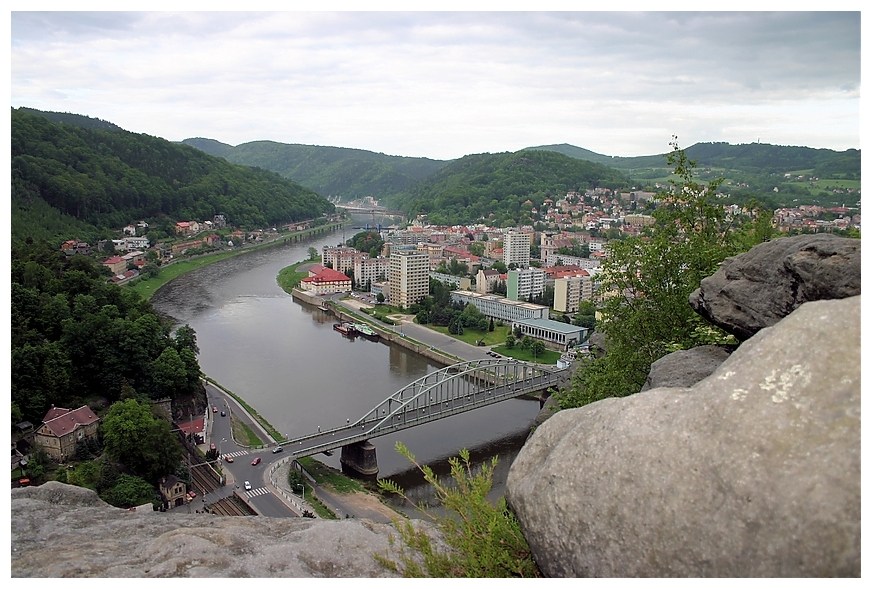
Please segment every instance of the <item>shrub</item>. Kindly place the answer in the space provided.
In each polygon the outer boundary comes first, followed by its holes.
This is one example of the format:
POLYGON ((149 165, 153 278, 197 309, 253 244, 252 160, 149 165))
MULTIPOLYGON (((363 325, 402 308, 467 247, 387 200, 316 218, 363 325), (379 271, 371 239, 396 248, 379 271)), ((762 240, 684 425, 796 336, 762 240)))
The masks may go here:
MULTIPOLYGON (((434 488, 438 500, 448 513, 444 516, 434 516, 421 506, 417 506, 420 511, 436 524, 445 543, 446 550, 438 550, 426 531, 416 527, 408 520, 394 522, 405 548, 401 548, 399 564, 382 555, 375 555, 376 560, 388 569, 408 577, 536 577, 540 575, 517 519, 507 506, 504 497, 493 504, 486 498, 492 486, 493 471, 498 461, 496 457, 474 474, 469 461, 469 453, 466 449, 460 450, 460 458, 453 457, 449 460, 453 485, 442 485, 430 467, 417 464, 414 455, 399 441, 395 448, 422 472, 426 481, 434 488)), ((383 479, 378 482, 381 491, 393 493, 412 503, 399 486, 392 481, 383 479)))

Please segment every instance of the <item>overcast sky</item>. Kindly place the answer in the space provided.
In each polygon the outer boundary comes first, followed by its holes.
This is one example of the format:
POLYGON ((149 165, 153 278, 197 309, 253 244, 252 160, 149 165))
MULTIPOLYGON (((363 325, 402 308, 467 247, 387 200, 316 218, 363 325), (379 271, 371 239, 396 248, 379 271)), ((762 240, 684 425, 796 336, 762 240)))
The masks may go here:
POLYGON ((860 148, 860 12, 852 12, 230 12, 20 12, 40 4, 13 2, 11 21, 11 106, 77 113, 107 120, 129 130, 175 141, 203 136, 233 145, 259 140, 358 148, 395 155, 451 159, 472 153, 513 151, 535 145, 567 143, 608 155, 629 156, 665 153, 673 133, 683 148, 698 142, 765 143, 839 149, 860 148))

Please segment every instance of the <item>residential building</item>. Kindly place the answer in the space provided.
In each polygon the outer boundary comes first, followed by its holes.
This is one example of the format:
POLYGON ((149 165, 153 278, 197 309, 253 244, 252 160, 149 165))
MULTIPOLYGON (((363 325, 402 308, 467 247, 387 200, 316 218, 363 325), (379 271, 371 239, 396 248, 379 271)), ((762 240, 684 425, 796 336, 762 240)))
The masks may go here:
POLYGON ((316 264, 309 268, 309 276, 301 280, 300 284, 300 288, 319 295, 331 294, 341 292, 350 292, 352 289, 351 278, 342 272, 316 264))
POLYGON ((454 289, 468 290, 471 286, 471 281, 470 277, 453 275, 439 272, 431 271, 429 274, 430 278, 437 280, 448 286, 449 288, 454 289))
POLYGON ((582 270, 583 275, 569 276, 555 279, 554 284, 554 310, 563 313, 576 313, 579 309, 580 301, 584 300, 588 301, 593 299, 593 281, 589 273, 582 270))
POLYGON ((476 276, 476 293, 485 294, 494 291, 494 288, 500 280, 500 273, 495 270, 489 270, 479 269, 479 270, 476 276))
POLYGON ((429 257, 426 253, 420 252, 415 249, 402 249, 394 247, 391 252, 389 272, 390 292, 390 304, 400 307, 408 307, 429 295, 429 257))
POLYGON ((159 485, 159 491, 167 509, 171 509, 175 507, 179 507, 186 504, 186 484, 182 481, 178 479, 175 475, 170 474, 161 479, 159 485))
POLYGON ((498 320, 509 321, 514 321, 537 318, 541 319, 548 318, 549 314, 548 307, 521 301, 512 300, 492 294, 482 294, 474 292, 457 290, 451 293, 452 301, 459 302, 465 305, 472 302, 482 314, 498 320))
POLYGON ((42 449, 54 460, 58 462, 64 462, 74 456, 79 446, 89 440, 96 439, 99 419, 88 406, 83 406, 74 410, 52 406, 43 419, 42 425, 37 429, 34 440, 35 445, 42 449))
POLYGON ((560 321, 556 321, 546 318, 531 319, 514 321, 511 329, 519 328, 522 336, 528 336, 558 347, 564 350, 577 345, 586 339, 588 329, 583 327, 571 325, 560 321))
POLYGON ((530 233, 523 233, 510 231, 503 236, 503 260, 506 265, 514 264, 520 268, 525 268, 530 266, 530 251, 533 235, 530 233))
POLYGON ((112 275, 117 275, 122 273, 127 270, 127 261, 123 258, 119 256, 113 256, 103 261, 102 264, 107 267, 111 271, 112 275))
MULTIPOLYGON (((324 245, 322 255, 322 264, 343 273, 349 270, 354 271, 355 266, 359 261, 368 260, 369 256, 366 252, 361 252, 351 247, 343 246, 328 246, 324 245)), ((354 279, 359 280, 356 273, 354 279)))
POLYGON ((374 283, 383 281, 387 278, 390 265, 390 259, 386 257, 371 258, 367 256, 355 258, 353 270, 355 280, 362 288, 369 282, 371 286, 374 283))
POLYGON ((532 297, 540 296, 544 291, 545 285, 545 272, 540 268, 531 267, 523 269, 509 270, 507 282, 507 298, 513 300, 528 300, 532 297))

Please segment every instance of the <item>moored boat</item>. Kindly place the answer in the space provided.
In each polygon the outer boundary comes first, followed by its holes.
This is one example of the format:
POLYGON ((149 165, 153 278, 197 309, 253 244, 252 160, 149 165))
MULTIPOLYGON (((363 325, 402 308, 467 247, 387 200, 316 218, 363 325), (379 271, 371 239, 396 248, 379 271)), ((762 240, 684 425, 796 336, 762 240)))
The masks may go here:
POLYGON ((352 324, 347 322, 337 323, 333 324, 333 329, 345 335, 352 335, 356 334, 356 329, 352 324))
POLYGON ((354 323, 353 328, 359 333, 364 336, 368 338, 377 339, 379 336, 377 332, 376 332, 367 325, 362 323, 354 323))

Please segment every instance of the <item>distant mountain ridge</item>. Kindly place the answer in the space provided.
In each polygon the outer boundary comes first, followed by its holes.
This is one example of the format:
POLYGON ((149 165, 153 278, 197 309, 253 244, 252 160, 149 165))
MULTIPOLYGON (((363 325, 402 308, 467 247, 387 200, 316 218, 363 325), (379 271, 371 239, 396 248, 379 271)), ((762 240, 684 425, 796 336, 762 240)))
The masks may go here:
POLYGON ((380 197, 401 193, 442 168, 448 162, 426 158, 391 156, 359 149, 282 143, 271 141, 254 141, 233 147, 211 139, 195 138, 181 142, 234 163, 271 170, 304 186, 324 196, 339 196, 346 200, 373 195, 380 197))
POLYGON ((12 238, 81 239, 115 230, 141 218, 170 226, 177 220, 210 220, 215 214, 223 214, 231 225, 246 228, 260 228, 281 223, 315 218, 334 211, 334 206, 316 193, 271 171, 234 164, 191 147, 148 135, 132 133, 104 121, 65 113, 44 113, 30 109, 11 109, 12 238))

